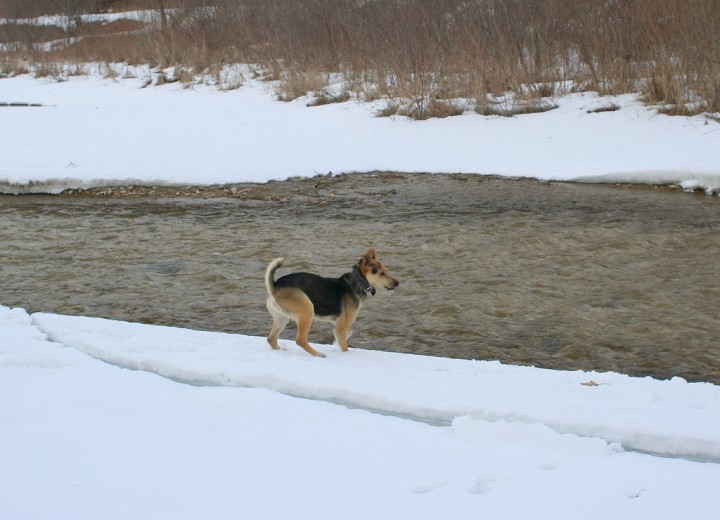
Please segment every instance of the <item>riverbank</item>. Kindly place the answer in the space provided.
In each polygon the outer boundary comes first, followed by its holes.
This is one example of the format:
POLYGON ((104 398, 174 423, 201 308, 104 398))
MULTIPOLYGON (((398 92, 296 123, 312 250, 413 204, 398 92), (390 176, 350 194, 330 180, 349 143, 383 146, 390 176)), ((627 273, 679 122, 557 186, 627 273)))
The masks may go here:
POLYGON ((720 188, 720 169, 717 152, 720 147, 720 122, 701 116, 668 116, 640 103, 635 95, 604 97, 589 92, 552 97, 557 108, 548 112, 507 117, 481 115, 470 111, 455 117, 417 121, 402 116, 376 117, 385 100, 362 102, 353 99, 340 103, 311 107, 312 94, 287 102, 277 101, 264 82, 247 78, 239 89, 224 92, 203 84, 188 89, 176 83, 144 88, 140 76, 113 80, 95 76, 70 77, 63 83, 24 75, 0 80, 0 101, 44 105, 40 107, 3 107, 4 124, 0 130, 0 191, 7 193, 58 193, 65 190, 127 186, 206 186, 257 183, 300 177, 313 178, 319 175, 377 171, 459 173, 601 183, 639 183, 669 185, 716 194, 720 188), (595 111, 609 103, 618 108, 609 112, 595 111))
MULTIPOLYGON (((264 183, 239 183, 216 185, 137 185, 82 188, 68 188, 58 193, 49 194, 64 197, 112 198, 197 198, 204 199, 227 198, 247 200, 286 202, 295 198, 319 198, 332 199, 339 196, 352 197, 359 189, 370 190, 376 181, 385 186, 402 185, 413 180, 421 180, 425 176, 444 177, 463 180, 472 174, 446 174, 383 172, 368 172, 333 175, 320 175, 308 178, 300 177, 264 183)), ((649 190, 676 193, 704 193, 703 189, 685 189, 680 185, 668 184, 613 183, 610 187, 626 190, 649 190)), ((531 178, 514 178, 485 175, 486 180, 500 180, 525 186, 541 186, 554 183, 579 184, 589 184, 576 181, 541 181, 531 178)))

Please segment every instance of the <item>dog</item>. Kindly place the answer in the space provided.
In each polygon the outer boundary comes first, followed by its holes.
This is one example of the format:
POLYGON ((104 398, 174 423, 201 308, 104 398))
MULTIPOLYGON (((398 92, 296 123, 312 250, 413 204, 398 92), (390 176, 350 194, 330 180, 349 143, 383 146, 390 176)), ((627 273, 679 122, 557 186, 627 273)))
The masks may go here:
POLYGON ((277 258, 268 265, 265 276, 265 283, 268 294, 267 307, 273 319, 273 325, 267 340, 272 349, 279 349, 278 338, 290 320, 296 321, 297 329, 296 343, 312 356, 326 357, 311 346, 307 340, 313 319, 335 323, 335 336, 340 348, 345 353, 348 349, 348 338, 361 306, 368 294, 375 295, 377 287, 382 287, 391 292, 399 286, 399 281, 389 275, 386 267, 376 259, 375 249, 371 248, 367 252, 351 270, 338 278, 329 278, 306 272, 291 273, 274 281, 275 271, 283 265, 283 258, 277 258))

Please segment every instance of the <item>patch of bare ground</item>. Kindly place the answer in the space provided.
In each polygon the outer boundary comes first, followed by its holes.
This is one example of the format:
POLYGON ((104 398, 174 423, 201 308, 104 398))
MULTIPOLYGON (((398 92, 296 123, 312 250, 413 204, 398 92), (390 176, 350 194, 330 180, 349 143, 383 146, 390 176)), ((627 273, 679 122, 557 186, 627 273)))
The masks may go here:
MULTIPOLYGON (((217 185, 186 185, 182 186, 144 185, 136 185, 90 188, 86 189, 74 188, 63 191, 57 196, 64 197, 116 198, 146 198, 150 199, 171 198, 196 198, 200 199, 229 198, 240 200, 274 202, 280 203, 295 200, 325 202, 340 198, 349 198, 392 194, 398 187, 421 180, 428 176, 445 178, 460 182, 472 179, 478 181, 486 180, 491 181, 516 182, 535 185, 539 188, 563 181, 542 181, 530 178, 511 178, 492 176, 481 176, 474 174, 445 174, 386 172, 370 172, 368 173, 352 173, 337 175, 320 175, 310 178, 293 178, 282 181, 273 181, 266 183, 240 183, 217 185)), ((676 185, 653 185, 622 183, 612 184, 618 189, 681 192, 682 188, 676 185)))

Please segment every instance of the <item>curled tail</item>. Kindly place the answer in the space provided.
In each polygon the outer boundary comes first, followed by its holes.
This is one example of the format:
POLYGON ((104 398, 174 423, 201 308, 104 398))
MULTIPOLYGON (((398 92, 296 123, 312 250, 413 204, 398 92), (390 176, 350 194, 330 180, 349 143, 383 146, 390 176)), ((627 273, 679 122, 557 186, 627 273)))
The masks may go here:
POLYGON ((271 261, 266 270, 265 279, 265 283, 267 291, 269 296, 272 297, 275 290, 274 274, 277 269, 282 266, 283 262, 283 258, 281 257, 271 261))

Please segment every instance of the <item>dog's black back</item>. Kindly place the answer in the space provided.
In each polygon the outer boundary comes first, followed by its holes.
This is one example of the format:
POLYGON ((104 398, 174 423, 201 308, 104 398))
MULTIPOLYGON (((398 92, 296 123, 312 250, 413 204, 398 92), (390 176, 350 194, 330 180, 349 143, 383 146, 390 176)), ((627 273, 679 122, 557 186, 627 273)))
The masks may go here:
POLYGON ((295 288, 300 290, 306 294, 313 304, 315 315, 325 317, 331 316, 336 317, 340 315, 342 311, 342 305, 343 297, 352 291, 343 278, 328 278, 310 273, 300 272, 290 274, 282 277, 275 281, 276 288, 295 288))

